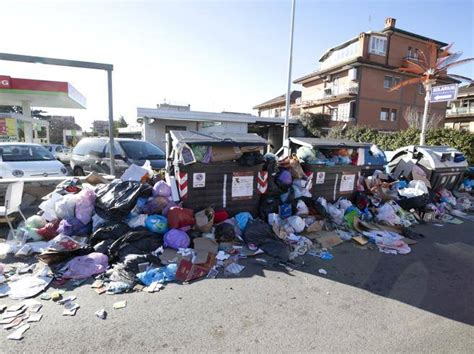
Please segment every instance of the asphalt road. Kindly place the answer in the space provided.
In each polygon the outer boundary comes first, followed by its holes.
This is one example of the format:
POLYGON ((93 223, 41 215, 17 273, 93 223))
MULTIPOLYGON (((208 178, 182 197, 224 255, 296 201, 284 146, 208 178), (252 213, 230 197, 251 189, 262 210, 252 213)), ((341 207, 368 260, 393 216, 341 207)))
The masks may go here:
MULTIPOLYGON (((73 352, 228 351, 264 352, 275 351, 382 351, 471 352, 474 347, 474 222, 467 221, 461 225, 424 225, 415 227, 427 237, 419 241, 408 255, 387 255, 374 250, 361 249, 348 242, 333 248, 334 259, 327 261, 307 256, 302 266, 294 270, 250 259, 241 263, 247 266, 239 277, 208 279, 186 285, 170 284, 160 293, 135 293, 120 295, 98 295, 90 287, 90 282, 66 293, 76 295, 80 307, 75 317, 63 317, 60 306, 50 301, 43 301, 43 319, 38 323, 33 323, 21 342, 6 341, 7 330, 0 330, 0 352, 73 352), (93 314, 102 307, 109 311, 107 320, 100 320, 93 314), (112 303, 127 299, 127 308, 114 311, 112 303), (318 274, 320 267, 328 271, 327 275, 318 274)), ((0 304, 19 303, 8 299, 0 299, 0 304)))

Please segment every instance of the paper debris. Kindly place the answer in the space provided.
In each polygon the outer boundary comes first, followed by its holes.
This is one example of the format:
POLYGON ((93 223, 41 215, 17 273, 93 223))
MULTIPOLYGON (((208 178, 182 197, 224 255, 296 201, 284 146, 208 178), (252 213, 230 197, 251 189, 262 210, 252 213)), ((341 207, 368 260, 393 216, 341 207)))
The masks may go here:
POLYGON ((106 319, 107 315, 107 311, 106 313, 105 309, 101 309, 97 311, 96 310, 95 314, 98 318, 102 319, 106 319))
POLYGON ((35 314, 30 314, 30 315, 26 320, 27 323, 34 322, 38 322, 42 319, 43 315, 42 314, 34 313, 35 314))
POLYGON ((22 309, 25 305, 22 303, 20 304, 8 306, 6 311, 9 312, 16 312, 22 309))
POLYGON ((231 263, 225 267, 225 271, 232 274, 236 275, 240 273, 245 267, 237 263, 231 263))
POLYGON ((327 275, 327 271, 326 270, 321 268, 321 269, 318 270, 319 274, 327 275))
POLYGON ((23 339, 23 334, 31 327, 27 324, 24 324, 14 332, 7 337, 7 339, 12 340, 19 340, 23 339))
POLYGON ((115 302, 113 305, 114 309, 121 309, 126 307, 127 305, 127 301, 125 300, 123 301, 115 302))

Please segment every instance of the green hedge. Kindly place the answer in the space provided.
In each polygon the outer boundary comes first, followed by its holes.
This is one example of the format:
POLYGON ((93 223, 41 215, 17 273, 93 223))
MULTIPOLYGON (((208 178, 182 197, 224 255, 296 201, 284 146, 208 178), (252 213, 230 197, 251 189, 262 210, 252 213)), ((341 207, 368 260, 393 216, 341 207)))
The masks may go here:
MULTIPOLYGON (((420 130, 413 128, 408 128, 407 130, 390 133, 382 133, 373 128, 362 126, 349 126, 344 129, 343 126, 335 126, 329 132, 328 137, 342 139, 346 139, 361 142, 374 143, 385 150, 394 150, 401 147, 409 145, 417 145, 419 142, 420 130)), ((441 145, 454 147, 464 153, 470 164, 474 164, 474 134, 467 132, 444 128, 442 129, 428 130, 426 138, 426 145, 441 145)))

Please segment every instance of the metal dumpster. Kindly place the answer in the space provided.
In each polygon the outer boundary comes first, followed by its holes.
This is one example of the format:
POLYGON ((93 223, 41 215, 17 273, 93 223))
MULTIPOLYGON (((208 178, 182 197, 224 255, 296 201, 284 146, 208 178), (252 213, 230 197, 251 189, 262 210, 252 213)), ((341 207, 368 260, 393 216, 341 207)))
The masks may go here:
POLYGON ((462 152, 450 147, 442 146, 421 146, 411 145, 399 149, 395 151, 388 165, 388 172, 392 174, 394 178, 398 178, 401 174, 409 178, 414 165, 421 167, 424 171, 434 191, 444 188, 451 190, 459 185, 465 172, 467 171, 468 163, 462 152))
POLYGON ((351 152, 352 164, 338 164, 331 166, 324 164, 316 164, 302 163, 302 166, 312 183, 311 192, 314 196, 321 196, 330 201, 336 200, 342 196, 349 198, 352 196, 355 190, 358 177, 363 174, 362 170, 366 174, 370 174, 376 169, 383 169, 383 163, 384 159, 376 161, 381 164, 376 164, 369 158, 370 148, 371 144, 359 143, 346 140, 332 139, 289 137, 291 154, 296 154, 297 150, 302 146, 308 147, 314 149, 327 151, 341 149, 346 149, 351 152))
POLYGON ((171 162, 166 172, 176 180, 179 197, 185 208, 191 208, 197 211, 210 206, 216 210, 225 209, 231 216, 239 212, 248 211, 255 216, 258 211, 258 207, 261 194, 266 192, 266 188, 268 181, 268 174, 263 170, 263 162, 253 166, 242 166, 234 160, 204 163, 199 161, 193 162, 185 161, 178 151, 180 146, 186 145, 192 148, 197 146, 206 147, 231 147, 235 149, 257 151, 263 152, 267 145, 267 141, 256 134, 213 133, 194 131, 171 131, 167 144, 167 153, 171 162))

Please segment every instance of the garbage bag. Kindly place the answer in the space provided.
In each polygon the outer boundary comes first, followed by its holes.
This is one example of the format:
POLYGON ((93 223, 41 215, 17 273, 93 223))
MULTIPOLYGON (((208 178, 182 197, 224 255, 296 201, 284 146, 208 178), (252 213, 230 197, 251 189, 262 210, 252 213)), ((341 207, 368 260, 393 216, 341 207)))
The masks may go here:
POLYGON ((267 254, 282 262, 285 262, 289 261, 290 255, 290 250, 288 246, 284 243, 280 241, 276 240, 267 240, 258 247, 267 254))
POLYGON ((148 286, 154 282, 164 283, 174 281, 176 276, 177 266, 176 264, 170 264, 163 267, 158 268, 154 268, 141 273, 138 273, 137 276, 141 283, 148 286))
POLYGON ((80 220, 83 224, 87 224, 91 221, 94 210, 94 205, 96 196, 93 190, 88 189, 84 189, 78 193, 77 197, 77 201, 75 207, 75 212, 76 218, 80 220))
POLYGON ((113 242, 113 243, 109 248, 109 259, 111 263, 117 260, 124 260, 127 255, 134 254, 148 254, 156 250, 163 245, 163 238, 155 233, 148 231, 146 228, 130 231, 113 242))
POLYGON ((420 196, 424 194, 428 194, 429 192, 427 187, 425 183, 421 180, 414 180, 410 181, 407 187, 402 189, 398 191, 399 195, 408 198, 420 196))
POLYGON ((194 215, 194 210, 190 209, 178 207, 171 207, 167 215, 168 220, 168 224, 170 228, 181 228, 187 226, 192 226, 195 224, 194 215))
POLYGON ((258 215, 262 220, 266 220, 268 219, 268 215, 273 213, 277 213, 279 212, 278 208, 280 203, 279 202, 278 197, 267 196, 263 196, 260 201, 259 212, 258 210, 258 215))
POLYGON ((244 241, 248 244, 254 244, 258 247, 269 239, 274 239, 273 232, 271 226, 266 223, 260 219, 255 219, 248 222, 245 232, 243 233, 243 237, 244 241))
POLYGON ((307 216, 309 213, 309 209, 305 202, 301 199, 297 201, 297 207, 296 205, 297 212, 296 212, 298 216, 307 216))
POLYGON ((130 218, 127 220, 127 224, 130 228, 145 227, 145 223, 147 216, 146 214, 140 214, 130 218))
POLYGON ((237 163, 241 166, 246 166, 251 167, 260 164, 264 164, 265 160, 263 156, 260 152, 255 151, 253 152, 245 152, 238 160, 237 158, 237 163))
POLYGON ((63 278, 68 279, 85 279, 97 274, 104 273, 108 266, 108 257, 102 253, 94 252, 84 256, 75 257, 66 264, 65 268, 66 270, 63 275, 63 278))
POLYGON ((94 251, 108 255, 109 253, 109 247, 113 244, 115 240, 113 239, 108 239, 99 242, 93 246, 94 251))
POLYGON ((382 207, 377 208, 377 211, 376 220, 381 221, 387 222, 389 224, 393 225, 397 225, 401 224, 401 222, 400 218, 396 213, 394 209, 387 203, 380 206, 382 207))
POLYGON ((148 264, 161 265, 161 263, 160 258, 151 254, 146 254, 140 255, 134 254, 130 254, 125 257, 123 261, 124 266, 126 270, 135 274, 139 273, 140 271, 140 265, 148 263, 148 264))
POLYGON ((81 221, 74 217, 69 217, 71 218, 64 219, 60 221, 57 232, 65 235, 72 236, 89 235, 91 231, 91 224, 84 225, 81 221))
POLYGON ((214 223, 217 224, 229 219, 229 215, 227 211, 223 209, 219 210, 216 210, 214 214, 214 223))
POLYGON ((164 209, 168 206, 170 202, 168 198, 166 197, 165 197, 160 196, 149 199, 147 202, 143 207, 142 212, 146 214, 155 214, 162 213, 164 209))
POLYGON ((154 197, 159 197, 157 196, 166 197, 170 197, 171 195, 171 188, 165 181, 161 180, 154 184, 152 193, 154 197))
POLYGON ((230 242, 234 240, 235 238, 235 234, 234 225, 231 224, 227 222, 224 222, 216 226, 215 235, 216 240, 219 242, 230 242))
POLYGON ((285 169, 281 169, 279 173, 277 179, 277 184, 281 186, 289 186, 292 184, 293 178, 291 172, 285 169))
POLYGON ((168 230, 168 221, 166 217, 161 215, 150 215, 146 218, 145 223, 145 225, 148 230, 155 233, 162 234, 166 233, 168 230))
POLYGON ((241 212, 237 214, 234 217, 238 225, 239 229, 243 232, 244 232, 247 225, 250 220, 254 220, 253 219, 252 215, 248 212, 241 212))
POLYGON ((310 164, 317 163, 318 160, 316 156, 315 151, 311 148, 306 146, 302 146, 296 150, 296 155, 300 162, 304 162, 310 164))
POLYGON ((96 192, 95 211, 102 218, 110 220, 121 220, 126 217, 135 205, 138 198, 143 197, 149 197, 151 193, 152 189, 148 184, 131 181, 124 181, 107 184, 97 188, 96 192))
POLYGON ((302 197, 306 197, 310 198, 312 197, 311 192, 307 189, 303 187, 301 187, 293 183, 292 188, 294 192, 294 198, 297 199, 302 197))
POLYGON ((165 247, 169 247, 177 250, 177 249, 182 248, 188 248, 190 244, 190 239, 187 233, 181 230, 177 229, 170 229, 164 236, 164 245, 165 247))
POLYGON ((294 231, 294 233, 299 233, 303 232, 306 226, 305 222, 300 216, 294 215, 295 216, 291 216, 286 220, 288 224, 294 231))
POLYGON ((57 219, 47 223, 41 228, 40 228, 36 231, 39 236, 43 239, 47 241, 51 240, 53 238, 59 234, 58 229, 60 221, 57 219))
POLYGON ((37 215, 34 215, 26 219, 25 223, 25 227, 30 228, 38 229, 43 227, 44 225, 45 227, 46 222, 41 216, 37 215))
POLYGON ((55 213, 58 219, 74 218, 75 214, 75 207, 77 199, 77 196, 72 194, 67 194, 69 195, 66 195, 55 204, 55 213))
POLYGON ((90 238, 90 244, 93 246, 104 240, 115 240, 119 238, 125 234, 130 231, 130 227, 126 224, 122 222, 111 222, 109 221, 104 224, 98 229, 94 232, 90 238))

